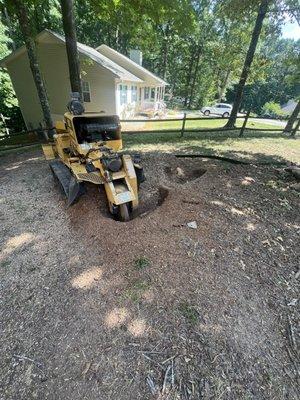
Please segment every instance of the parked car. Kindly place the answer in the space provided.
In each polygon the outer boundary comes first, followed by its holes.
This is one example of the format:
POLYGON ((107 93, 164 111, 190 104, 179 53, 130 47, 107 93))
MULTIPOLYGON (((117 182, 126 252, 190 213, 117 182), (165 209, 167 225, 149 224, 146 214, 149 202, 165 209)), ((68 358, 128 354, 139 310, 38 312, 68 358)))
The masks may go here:
POLYGON ((230 114, 232 110, 232 105, 223 103, 218 103, 212 106, 204 107, 201 110, 201 111, 205 116, 209 116, 211 114, 220 115, 225 118, 229 117, 230 114))

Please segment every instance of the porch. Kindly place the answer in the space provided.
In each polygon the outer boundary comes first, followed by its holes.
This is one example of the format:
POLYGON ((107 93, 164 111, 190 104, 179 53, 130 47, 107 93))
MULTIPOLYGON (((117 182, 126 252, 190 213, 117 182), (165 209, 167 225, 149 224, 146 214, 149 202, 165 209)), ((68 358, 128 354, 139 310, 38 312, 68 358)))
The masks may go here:
POLYGON ((148 86, 126 83, 120 83, 117 85, 116 96, 116 105, 118 115, 123 119, 132 117, 138 114, 142 114, 151 117, 158 115, 163 115, 165 111, 164 94, 165 96, 165 86, 148 86))

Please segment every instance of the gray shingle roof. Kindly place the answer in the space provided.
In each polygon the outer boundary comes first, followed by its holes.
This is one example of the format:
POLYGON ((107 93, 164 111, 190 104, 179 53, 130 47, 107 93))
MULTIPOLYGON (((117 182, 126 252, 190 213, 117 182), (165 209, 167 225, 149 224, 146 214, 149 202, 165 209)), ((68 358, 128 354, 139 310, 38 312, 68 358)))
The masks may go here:
MULTIPOLYGON (((78 52, 90 58, 98 64, 110 71, 117 77, 121 79, 121 80, 137 82, 144 82, 141 79, 117 64, 116 63, 100 53, 96 50, 86 45, 82 44, 78 42, 78 52)), ((46 29, 42 33, 38 34, 36 40, 38 41, 42 39, 46 36, 50 36, 54 37, 60 41, 65 43, 65 37, 52 31, 46 29)), ((27 49, 23 46, 0 61, 0 66, 5 67, 8 62, 13 59, 18 55, 22 54, 27 49)))
POLYGON ((138 64, 129 58, 108 46, 103 44, 96 48, 97 51, 108 58, 117 63, 117 65, 123 65, 123 67, 127 69, 127 68, 143 80, 148 79, 154 80, 155 83, 161 85, 167 85, 167 82, 157 76, 142 66, 138 64))
MULTIPOLYGON (((138 82, 143 82, 142 80, 125 69, 114 62, 91 47, 90 47, 79 42, 77 42, 78 51, 83 54, 89 57, 93 60, 98 64, 111 71, 118 77, 123 80, 133 81, 138 82)), ((61 41, 65 42, 64 36, 48 30, 45 30, 53 35, 61 41)))

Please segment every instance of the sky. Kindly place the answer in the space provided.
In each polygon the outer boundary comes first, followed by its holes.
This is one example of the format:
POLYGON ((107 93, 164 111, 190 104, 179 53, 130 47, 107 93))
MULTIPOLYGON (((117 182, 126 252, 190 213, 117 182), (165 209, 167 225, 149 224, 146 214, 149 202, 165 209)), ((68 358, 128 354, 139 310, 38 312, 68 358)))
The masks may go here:
POLYGON ((282 37, 285 38, 291 38, 295 40, 296 40, 300 39, 300 27, 297 22, 292 22, 288 20, 282 27, 282 37))

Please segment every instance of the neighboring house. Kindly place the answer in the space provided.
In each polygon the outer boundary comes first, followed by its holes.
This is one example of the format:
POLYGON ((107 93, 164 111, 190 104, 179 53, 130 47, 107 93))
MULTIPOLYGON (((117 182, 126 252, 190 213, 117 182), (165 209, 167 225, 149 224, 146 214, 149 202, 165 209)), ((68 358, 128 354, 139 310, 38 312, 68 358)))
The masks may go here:
MULTIPOLYGON (((122 118, 128 118, 140 112, 149 112, 153 114, 162 107, 166 82, 153 74, 139 64, 105 45, 101 45, 97 49, 78 43, 78 49, 80 58, 84 105, 87 112, 102 112, 106 114, 117 114, 122 118)), ((54 121, 62 119, 67 104, 70 98, 71 87, 70 89, 68 64, 64 37, 49 30, 46 30, 37 35, 36 40, 38 58, 40 67, 47 90, 50 104, 51 113, 54 121)), ((23 46, 2 60, 0 66, 7 68, 12 81, 27 128, 37 128, 43 121, 43 117, 32 75, 25 46, 23 46)), ((131 52, 132 58, 141 62, 141 53, 135 50, 131 52)))
POLYGON ((291 114, 294 110, 297 104, 298 103, 294 100, 292 99, 290 100, 285 104, 281 106, 281 110, 285 113, 287 114, 291 114))

